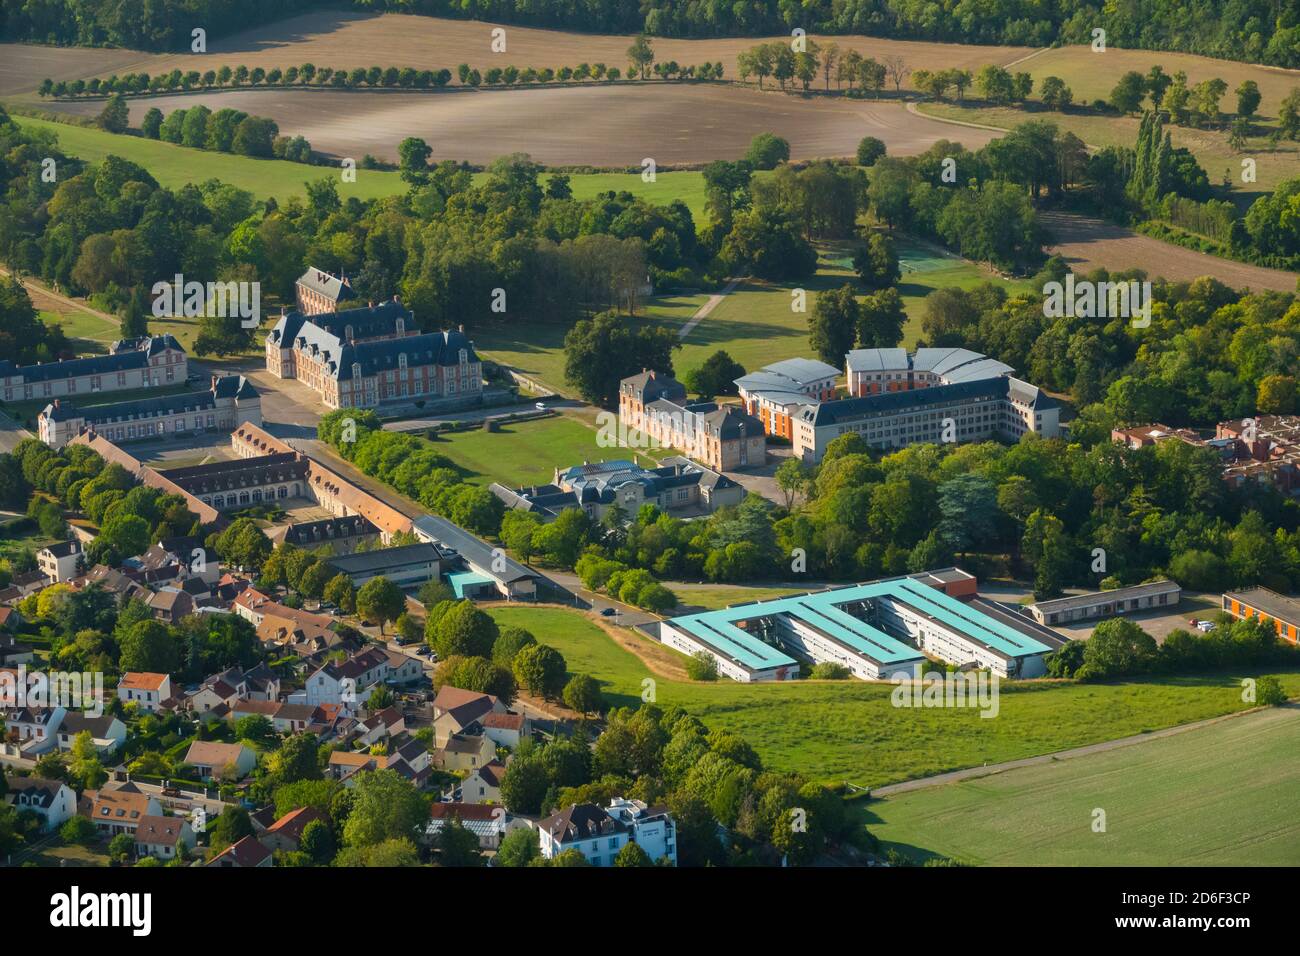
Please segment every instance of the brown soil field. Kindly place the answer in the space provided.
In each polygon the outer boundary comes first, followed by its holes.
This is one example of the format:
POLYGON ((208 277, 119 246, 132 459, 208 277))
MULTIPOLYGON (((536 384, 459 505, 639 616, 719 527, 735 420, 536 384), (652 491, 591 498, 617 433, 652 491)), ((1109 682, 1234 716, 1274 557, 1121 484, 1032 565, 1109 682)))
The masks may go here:
MULTIPOLYGON (((793 158, 851 156, 862 136, 873 135, 885 142, 892 156, 920 153, 939 139, 951 139, 975 149, 998 137, 998 132, 956 126, 907 112, 902 102, 801 98, 723 85, 668 84, 651 89, 633 85, 607 85, 553 89, 450 91, 438 93, 258 89, 131 99, 131 121, 138 126, 146 110, 155 105, 165 113, 202 103, 213 109, 230 107, 274 119, 286 135, 304 135, 319 152, 358 159, 368 153, 394 161, 398 143, 407 136, 420 136, 432 145, 435 157, 482 163, 511 152, 526 152, 542 164, 636 167, 648 156, 661 166, 701 163, 721 158, 740 158, 754 134, 771 130, 790 141, 793 158)), ((81 115, 96 115, 104 105, 96 100, 48 103, 46 109, 81 115)))
MULTIPOLYGON (((474 21, 448 20, 413 15, 326 11, 295 17, 209 42, 208 54, 159 57, 158 68, 206 69, 216 64, 281 67, 309 62, 330 68, 382 66, 453 69, 462 61, 473 66, 561 67, 600 62, 625 70, 631 36, 593 35, 474 21), (491 31, 498 26, 506 30, 506 52, 492 53, 491 31)), ((1006 63, 1032 52, 1032 47, 968 46, 939 43, 900 41, 854 36, 823 39, 877 58, 891 54, 901 54, 913 68, 976 67, 990 62, 1006 63)), ((686 40, 651 38, 657 59, 685 64, 722 60, 727 78, 735 78, 736 53, 763 41, 759 38, 686 40)))
POLYGON ((0 97, 35 92, 43 78, 65 80, 151 69, 153 64, 158 58, 154 55, 131 50, 55 47, 8 43, 0 43, 0 97))
POLYGON ((1212 256, 1136 233, 1126 228, 1083 216, 1045 213, 1041 216, 1043 224, 1051 233, 1055 242, 1045 247, 1050 254, 1061 255, 1076 272, 1083 272, 1103 266, 1112 270, 1140 268, 1153 277, 1160 276, 1173 281, 1188 281, 1208 275, 1233 288, 1294 292, 1297 288, 1297 276, 1293 273, 1269 269, 1212 256))

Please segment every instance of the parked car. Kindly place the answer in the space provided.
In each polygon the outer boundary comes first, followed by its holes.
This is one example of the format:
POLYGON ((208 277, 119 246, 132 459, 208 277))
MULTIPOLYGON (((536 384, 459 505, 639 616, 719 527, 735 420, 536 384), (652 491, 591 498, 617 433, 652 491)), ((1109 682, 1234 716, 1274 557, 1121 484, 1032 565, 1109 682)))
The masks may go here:
POLYGON ((539 402, 541 401, 535 403, 535 408, 538 410, 546 410, 547 406, 545 402, 539 402))
POLYGON ((1215 630, 1217 626, 1213 621, 1199 621, 1196 626, 1200 631, 1207 633, 1215 630))
POLYGON ((613 616, 618 614, 618 610, 613 607, 605 607, 599 613, 603 616, 613 616))

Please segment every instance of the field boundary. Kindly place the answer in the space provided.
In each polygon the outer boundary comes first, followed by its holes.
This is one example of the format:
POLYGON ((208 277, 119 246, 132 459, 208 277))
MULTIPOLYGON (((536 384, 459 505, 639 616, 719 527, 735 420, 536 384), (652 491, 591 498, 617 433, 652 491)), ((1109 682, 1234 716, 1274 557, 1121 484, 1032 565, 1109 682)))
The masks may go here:
MULTIPOLYGON (((1247 715, 1261 713, 1271 708, 1255 707, 1248 709, 1162 729, 1069 749, 1015 760, 989 766, 969 768, 873 788, 870 794, 874 797, 884 797, 991 776, 1017 769, 1076 758, 1123 748, 1157 739, 1161 739, 1200 729, 1247 715)), ((1284 706, 1295 708, 1298 704, 1291 702, 1284 706)))

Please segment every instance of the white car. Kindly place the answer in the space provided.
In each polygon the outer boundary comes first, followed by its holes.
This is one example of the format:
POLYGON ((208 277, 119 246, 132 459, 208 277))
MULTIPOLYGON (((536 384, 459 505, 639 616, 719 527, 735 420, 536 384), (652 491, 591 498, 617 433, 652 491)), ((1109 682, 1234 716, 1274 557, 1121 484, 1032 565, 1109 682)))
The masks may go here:
POLYGON ((1217 626, 1213 621, 1198 621, 1196 627, 1201 631, 1207 633, 1215 630, 1217 626))
POLYGON ((540 401, 535 403, 535 408, 538 410, 546 410, 547 408, 546 403, 540 401))

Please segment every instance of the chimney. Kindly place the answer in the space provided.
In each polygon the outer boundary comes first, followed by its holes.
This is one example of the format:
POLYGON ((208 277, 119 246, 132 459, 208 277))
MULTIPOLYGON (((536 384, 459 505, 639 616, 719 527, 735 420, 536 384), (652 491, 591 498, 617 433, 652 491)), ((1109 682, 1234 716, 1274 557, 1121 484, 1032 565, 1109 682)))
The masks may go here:
POLYGON ((218 378, 217 374, 213 373, 211 376, 211 389, 215 390, 217 386, 218 378))

